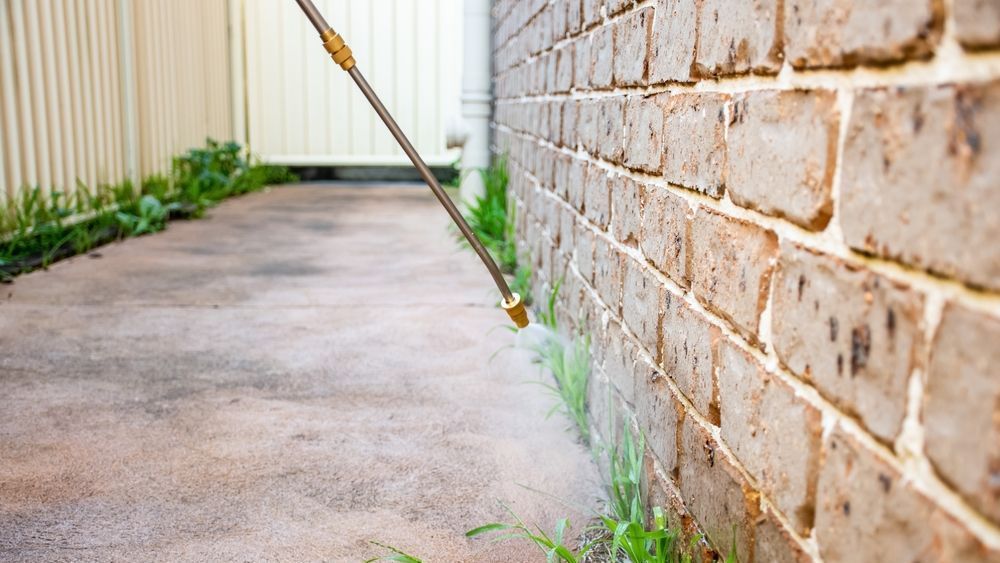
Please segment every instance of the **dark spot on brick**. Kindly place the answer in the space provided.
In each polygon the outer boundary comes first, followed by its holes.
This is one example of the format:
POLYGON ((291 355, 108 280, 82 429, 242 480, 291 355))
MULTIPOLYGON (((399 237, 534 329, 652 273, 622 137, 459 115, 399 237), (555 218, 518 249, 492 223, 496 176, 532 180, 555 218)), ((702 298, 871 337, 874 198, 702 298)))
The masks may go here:
POLYGON ((829 319, 830 333, 830 338, 831 342, 835 342, 838 336, 839 326, 838 320, 834 317, 831 316, 829 319))
POLYGON ((886 494, 890 491, 892 483, 892 479, 887 475, 880 473, 878 478, 883 489, 886 494))
POLYGON ((883 159, 883 165, 884 171, 888 172, 890 168, 892 163, 890 159, 886 156, 884 156, 883 159))
POLYGON ((843 355, 838 353, 837 358, 837 367, 838 375, 842 375, 843 371, 843 355))
POLYGON ((894 338, 895 334, 896 324, 896 319, 895 314, 892 308, 890 307, 887 312, 886 324, 889 335, 890 338, 894 338))
POLYGON ((714 467, 714 449, 709 442, 705 442, 704 446, 703 446, 706 452, 707 456, 707 460, 710 467, 714 467))
POLYGON ((806 279, 804 275, 800 275, 798 282, 798 300, 801 302, 803 295, 804 288, 806 283, 806 279))
POLYGON ((842 506, 842 509, 845 516, 849 516, 851 508, 850 503, 849 501, 845 501, 842 506))
POLYGON ((868 326, 863 326, 852 329, 851 354, 851 375, 854 376, 867 365, 867 362, 870 352, 871 341, 870 336, 870 330, 868 326))

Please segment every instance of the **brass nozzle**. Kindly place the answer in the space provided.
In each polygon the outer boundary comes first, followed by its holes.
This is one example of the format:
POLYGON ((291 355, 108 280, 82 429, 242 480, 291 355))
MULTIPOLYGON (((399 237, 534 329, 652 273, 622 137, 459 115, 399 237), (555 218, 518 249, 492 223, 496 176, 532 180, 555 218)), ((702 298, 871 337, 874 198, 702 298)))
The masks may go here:
POLYGON ((525 328, 529 325, 528 313, 519 294, 513 292, 513 297, 511 301, 502 300, 501 306, 508 314, 519 330, 525 328))
POLYGON ((348 71, 355 66, 356 63, 351 49, 347 45, 342 37, 331 29, 328 29, 321 34, 324 47, 331 55, 334 61, 341 66, 343 70, 348 71))

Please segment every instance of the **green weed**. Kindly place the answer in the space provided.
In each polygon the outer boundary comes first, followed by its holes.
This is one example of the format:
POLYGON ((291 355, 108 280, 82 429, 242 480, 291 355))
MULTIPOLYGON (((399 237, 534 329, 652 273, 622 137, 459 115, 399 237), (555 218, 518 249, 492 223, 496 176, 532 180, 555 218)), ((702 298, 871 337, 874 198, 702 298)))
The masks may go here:
POLYGON ((399 549, 389 545, 375 541, 371 541, 372 544, 387 550, 391 552, 389 554, 365 560, 364 563, 372 563, 378 561, 391 561, 401 563, 423 563, 422 560, 406 553, 399 549))
POLYGON ((495 541, 503 541, 511 539, 525 539, 536 545, 545 555, 547 561, 562 561, 566 563, 577 563, 584 560, 587 554, 597 542, 588 543, 576 551, 565 545, 570 527, 569 519, 560 519, 551 536, 539 527, 531 528, 508 507, 503 505, 513 519, 514 523, 490 523, 468 531, 465 535, 469 538, 489 533, 504 533, 495 538, 495 541))

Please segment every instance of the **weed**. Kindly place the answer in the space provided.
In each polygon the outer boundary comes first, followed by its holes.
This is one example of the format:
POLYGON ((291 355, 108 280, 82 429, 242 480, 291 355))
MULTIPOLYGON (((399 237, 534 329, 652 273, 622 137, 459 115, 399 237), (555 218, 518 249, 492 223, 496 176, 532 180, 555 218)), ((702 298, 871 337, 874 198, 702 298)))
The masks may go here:
POLYGON ((490 523, 468 531, 465 535, 470 538, 488 533, 505 532, 494 540, 501 541, 512 539, 525 539, 530 541, 540 548, 545 555, 548 562, 559 560, 565 563, 577 563, 584 560, 585 556, 594 547, 596 541, 585 545, 575 552, 564 544, 567 540, 566 534, 570 529, 570 524, 567 518, 559 520, 551 536, 537 526, 533 530, 507 506, 503 505, 514 521, 513 523, 490 523))
POLYGON ((391 561, 401 563, 423 563, 422 560, 406 553, 399 549, 389 545, 375 541, 371 541, 372 544, 390 551, 390 554, 377 557, 365 560, 365 563, 372 563, 378 561, 391 561))

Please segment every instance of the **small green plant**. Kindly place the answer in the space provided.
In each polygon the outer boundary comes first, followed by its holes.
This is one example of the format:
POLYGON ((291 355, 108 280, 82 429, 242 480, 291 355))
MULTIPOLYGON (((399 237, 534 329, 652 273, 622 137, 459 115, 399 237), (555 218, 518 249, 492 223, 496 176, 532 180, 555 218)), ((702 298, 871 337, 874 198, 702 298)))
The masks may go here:
POLYGON ((139 201, 133 208, 117 212, 115 216, 125 236, 138 236, 157 232, 165 228, 169 211, 169 207, 178 205, 176 203, 165 206, 156 197, 147 194, 142 196, 139 201))
POLYGON ((507 506, 503 505, 505 509, 512 517, 514 523, 490 523, 465 532, 467 537, 475 537, 483 534, 505 532, 496 538, 496 542, 512 539, 525 539, 536 545, 545 555, 547 561, 562 561, 566 563, 577 563, 583 561, 587 554, 598 542, 589 542, 576 551, 566 545, 570 524, 567 518, 559 520, 552 534, 548 534, 538 526, 531 528, 507 506))
POLYGON ((372 544, 387 550, 390 552, 389 554, 368 559, 363 563, 372 563, 378 561, 391 561, 401 563, 423 563, 422 560, 406 553, 401 550, 390 545, 375 541, 371 541, 372 544))

